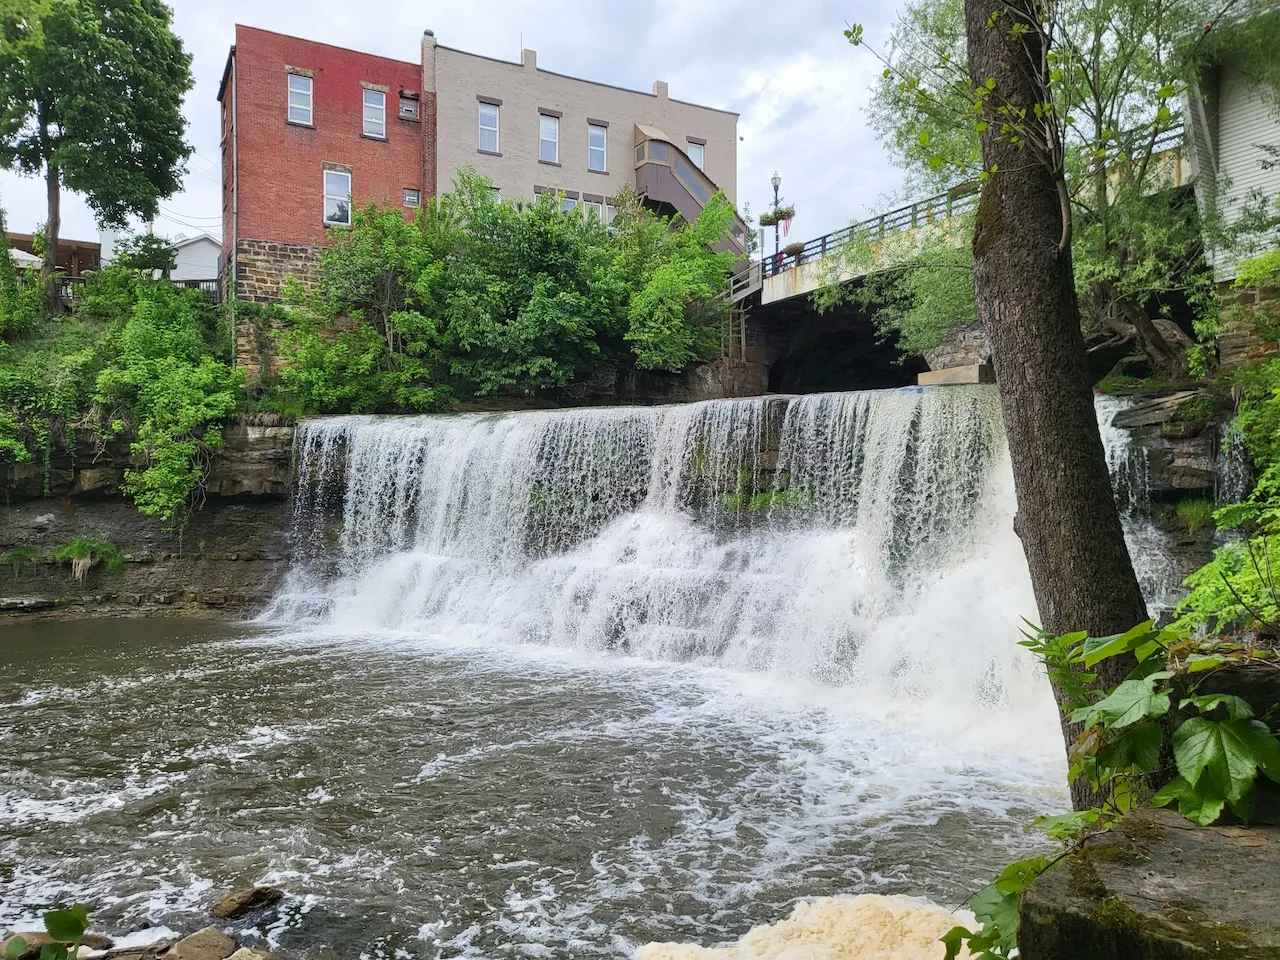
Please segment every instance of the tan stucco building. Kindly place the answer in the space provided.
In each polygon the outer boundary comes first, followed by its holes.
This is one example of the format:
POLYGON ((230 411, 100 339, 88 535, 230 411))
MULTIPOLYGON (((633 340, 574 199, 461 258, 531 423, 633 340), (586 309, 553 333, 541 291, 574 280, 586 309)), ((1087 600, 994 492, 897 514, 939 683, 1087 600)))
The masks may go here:
POLYGON ((489 58, 440 45, 429 32, 422 42, 423 89, 436 95, 436 184, 446 191, 459 170, 469 165, 493 182, 504 198, 527 197, 553 189, 568 200, 595 204, 609 201, 624 184, 637 188, 637 170, 647 156, 637 153, 638 140, 664 140, 676 148, 665 153, 669 166, 688 181, 688 165, 700 168, 706 179, 736 204, 737 150, 737 113, 671 99, 666 82, 656 81, 650 93, 565 76, 538 67, 536 51, 524 49, 520 63, 489 58))

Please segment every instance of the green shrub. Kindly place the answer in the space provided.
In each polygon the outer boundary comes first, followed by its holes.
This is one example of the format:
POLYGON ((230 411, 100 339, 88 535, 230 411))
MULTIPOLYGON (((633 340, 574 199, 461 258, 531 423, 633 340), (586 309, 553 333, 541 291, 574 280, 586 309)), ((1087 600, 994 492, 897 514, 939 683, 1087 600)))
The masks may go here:
POLYGON ((28 545, 22 545, 11 549, 0 555, 0 562, 10 567, 15 583, 18 579, 24 566, 34 564, 40 557, 40 553, 35 547, 28 545))
POLYGON ((76 580, 83 580, 94 566, 102 565, 110 574, 118 574, 124 569, 125 557, 114 544, 92 537, 79 536, 56 548, 54 552, 54 561, 59 565, 70 564, 76 580))

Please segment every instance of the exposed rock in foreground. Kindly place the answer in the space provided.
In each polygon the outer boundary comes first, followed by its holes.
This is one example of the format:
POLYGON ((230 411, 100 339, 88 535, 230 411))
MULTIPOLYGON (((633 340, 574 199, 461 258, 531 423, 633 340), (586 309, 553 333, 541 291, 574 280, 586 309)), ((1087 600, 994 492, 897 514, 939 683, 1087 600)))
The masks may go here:
POLYGON ((1082 849, 1039 877, 1023 895, 1019 942, 1022 960, 1196 960, 1200 958, 1280 958, 1280 837, 1280 827, 1197 826, 1170 810, 1140 809, 1111 829, 1087 839, 1082 849))
POLYGON ((251 888, 233 892, 217 902, 211 909, 212 916, 219 919, 235 919, 273 905, 282 899, 284 895, 283 891, 275 887, 263 886, 256 886, 251 888))

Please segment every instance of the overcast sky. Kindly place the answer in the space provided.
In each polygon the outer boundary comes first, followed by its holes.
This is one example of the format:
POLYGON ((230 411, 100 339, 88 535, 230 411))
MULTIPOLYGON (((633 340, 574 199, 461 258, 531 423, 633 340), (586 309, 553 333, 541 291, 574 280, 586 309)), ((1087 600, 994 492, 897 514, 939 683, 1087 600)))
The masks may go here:
MULTIPOLYGON (((471 0, 461 3, 366 0, 174 0, 175 28, 194 58, 195 85, 184 106, 194 150, 181 192, 165 202, 157 234, 221 233, 217 87, 237 22, 407 61, 417 61, 422 30, 432 28, 441 44, 518 62, 521 45, 537 50, 541 68, 645 91, 657 78, 669 81, 671 97, 739 111, 738 201, 748 201, 756 216, 771 203, 770 177, 776 168, 782 177, 782 196, 797 208, 791 239, 810 239, 863 217, 901 189, 901 177, 864 123, 868 89, 880 70, 868 51, 851 48, 841 35, 847 20, 865 23, 868 38, 884 38, 894 5, 826 0, 550 0, 471 0)), ((44 183, 0 172, 0 196, 12 231, 27 232, 45 219, 44 183)), ((64 194, 62 235, 69 238, 97 239, 97 226, 81 198, 64 194)))

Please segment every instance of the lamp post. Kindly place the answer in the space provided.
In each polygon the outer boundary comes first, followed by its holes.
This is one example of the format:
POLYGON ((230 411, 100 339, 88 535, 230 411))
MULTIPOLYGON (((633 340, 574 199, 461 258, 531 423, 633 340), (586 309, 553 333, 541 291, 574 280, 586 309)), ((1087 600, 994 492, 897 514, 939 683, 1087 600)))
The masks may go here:
POLYGON ((776 219, 776 215, 779 205, 779 190, 781 182, 781 178, 776 169, 770 181, 774 192, 773 208, 775 215, 775 220, 774 224, 775 232, 775 258, 780 252, 779 224, 776 219))

